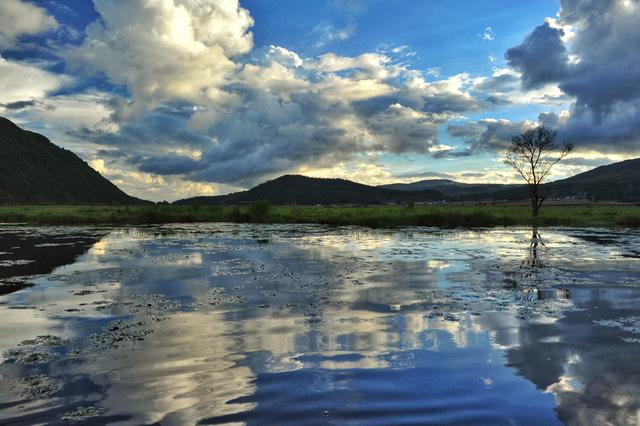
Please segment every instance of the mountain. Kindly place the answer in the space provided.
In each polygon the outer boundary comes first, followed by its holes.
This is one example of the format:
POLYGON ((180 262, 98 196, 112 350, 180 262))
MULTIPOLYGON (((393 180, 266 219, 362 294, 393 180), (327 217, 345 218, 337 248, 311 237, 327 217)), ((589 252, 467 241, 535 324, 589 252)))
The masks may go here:
POLYGON ((556 197, 577 196, 582 195, 601 201, 640 202, 640 158, 623 161, 599 167, 568 178, 551 182, 544 186, 550 191, 551 196, 556 197))
POLYGON ((484 184, 472 184, 462 183, 447 179, 428 179, 410 183, 399 183, 383 185, 379 186, 382 188, 404 191, 420 191, 428 189, 437 191, 452 197, 462 197, 475 194, 501 190, 507 188, 518 187, 518 185, 484 184))
MULTIPOLYGON (((194 197, 173 202, 178 205, 191 204, 238 204, 255 202, 265 200, 277 205, 296 204, 300 205, 357 204, 377 204, 440 201, 519 201, 528 199, 528 189, 527 185, 509 184, 467 184, 445 179, 425 180, 407 184, 393 184, 378 186, 371 186, 341 179, 314 178, 297 175, 285 175, 278 178, 261 184, 247 191, 218 196, 194 197)), ((546 193, 549 199, 558 198, 588 199, 601 201, 640 202, 640 159, 634 159, 599 167, 569 178, 552 182, 542 185, 542 193, 546 193)))
POLYGON ((143 204, 148 202, 129 196, 103 177, 72 152, 55 145, 42 135, 22 129, 7 119, 0 117, 0 204, 143 204))
MULTIPOLYGON (((623 202, 640 202, 640 158, 601 166, 565 179, 554 181, 541 185, 542 193, 547 194, 548 199, 557 198, 568 198, 623 202)), ((453 181, 439 179, 422 181, 406 184, 390 184, 382 187, 406 191, 421 190, 427 188, 439 191, 449 198, 460 201, 499 200, 516 201, 528 199, 528 187, 524 185, 478 184, 465 184, 453 181)))
POLYGON ((378 204, 442 200, 446 198, 439 191, 427 190, 406 192, 366 185, 353 182, 348 180, 338 179, 313 178, 299 175, 285 175, 275 179, 261 184, 247 191, 238 192, 226 195, 198 197, 175 201, 174 204, 234 204, 255 202, 265 200, 277 205, 354 204, 378 204))

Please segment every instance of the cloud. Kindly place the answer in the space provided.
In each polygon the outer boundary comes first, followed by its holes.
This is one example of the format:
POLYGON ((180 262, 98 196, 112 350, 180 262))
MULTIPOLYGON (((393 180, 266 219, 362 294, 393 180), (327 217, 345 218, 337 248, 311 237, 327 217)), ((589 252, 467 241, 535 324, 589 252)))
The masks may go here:
POLYGON ((640 50, 634 47, 640 45, 640 5, 637 1, 623 0, 597 1, 593 0, 560 0, 560 9, 557 20, 549 19, 525 39, 523 44, 507 51, 508 63, 520 72, 523 86, 528 89, 552 82, 567 96, 574 100, 569 116, 561 124, 561 134, 581 148, 597 148, 603 150, 637 152, 640 145, 640 135, 637 124, 640 120, 640 50), (567 31, 571 31, 571 37, 567 37, 567 31))
POLYGON ((537 120, 524 120, 516 122, 504 119, 485 119, 458 124, 449 124, 446 129, 451 136, 462 139, 467 146, 467 150, 449 153, 451 155, 470 155, 482 152, 498 152, 504 150, 509 144, 512 138, 527 129, 539 125, 558 130, 558 141, 563 142, 569 142, 578 144, 578 150, 571 156, 575 158, 585 158, 590 154, 592 160, 591 164, 604 164, 606 159, 620 161, 631 156, 640 156, 640 130, 637 125, 637 119, 640 115, 640 104, 632 108, 625 104, 624 111, 613 111, 617 117, 615 123, 599 123, 592 120, 590 116, 582 114, 575 116, 575 110, 564 110, 558 113, 552 112, 543 112, 538 115, 537 120))
POLYGON ((568 72, 568 57, 567 50, 562 40, 564 33, 562 29, 553 28, 546 22, 538 27, 527 36, 521 45, 508 49, 505 56, 509 65, 520 72, 523 86, 528 89, 536 88, 548 83, 560 81, 568 72))
POLYGON ((568 94, 576 97, 576 105, 590 110, 597 119, 603 119, 620 102, 636 102, 640 96, 640 88, 637 83, 640 78, 640 52, 635 48, 640 42, 640 27, 637 25, 640 19, 640 6, 637 1, 620 0, 603 2, 579 1, 561 1, 560 21, 577 29, 572 42, 572 52, 577 58, 577 62, 572 66, 571 73, 561 81, 560 87, 568 94))
POLYGON ((226 95, 223 88, 238 68, 233 58, 249 52, 253 45, 252 36, 249 30, 254 23, 248 11, 240 7, 237 0, 214 1, 206 0, 128 1, 126 7, 116 0, 95 0, 94 5, 101 18, 88 26, 83 43, 63 54, 74 67, 105 74, 112 83, 125 86, 132 96, 135 107, 140 110, 150 108, 164 101, 179 99, 197 103, 209 101, 220 102, 226 95))
POLYGON ((390 58, 382 54, 376 53, 367 53, 354 57, 340 56, 333 53, 328 53, 319 56, 316 60, 307 62, 304 67, 323 73, 333 73, 348 70, 358 70, 365 73, 370 77, 376 77, 383 78, 387 76, 388 70, 386 66, 390 63, 390 58))
POLYGON ((486 27, 481 36, 482 40, 485 41, 492 41, 495 39, 495 35, 491 27, 489 26, 490 27, 486 27))
POLYGON ((406 171, 408 172, 397 173, 393 175, 394 178, 403 179, 403 180, 408 179, 419 179, 417 178, 426 179, 454 179, 455 177, 449 173, 428 171, 406 171))
POLYGON ((333 3, 337 6, 343 8, 349 12, 355 15, 360 14, 366 11, 366 6, 362 0, 333 0, 333 3))
POLYGON ((18 38, 25 35, 33 35, 58 28, 58 24, 54 17, 51 16, 42 8, 21 0, 2 0, 0 3, 0 49, 5 49, 14 45, 18 38))
POLYGON ((21 110, 26 108, 33 107, 36 103, 35 101, 31 100, 27 101, 17 101, 0 105, 8 110, 21 110))
POLYGON ((438 144, 439 125, 443 122, 432 115, 406 107, 398 103, 394 103, 385 110, 367 118, 366 123, 369 130, 375 135, 380 151, 388 151, 392 153, 404 153, 408 152, 425 153, 425 150, 438 144))
POLYGON ((356 161, 363 155, 374 155, 379 152, 407 153, 414 152, 435 156, 442 155, 437 128, 449 118, 479 105, 467 91, 472 82, 464 75, 428 82, 418 74, 381 53, 368 53, 352 57, 329 54, 314 58, 302 58, 294 52, 278 46, 254 50, 247 63, 240 63, 231 84, 224 87, 227 96, 220 102, 196 103, 176 96, 148 110, 132 114, 132 102, 115 96, 109 103, 114 129, 88 127, 73 135, 110 148, 104 155, 118 157, 141 172, 165 176, 177 176, 195 182, 211 182, 250 185, 275 175, 307 167, 356 161))
POLYGON ((352 37, 355 33, 356 28, 355 24, 350 24, 343 27, 338 27, 333 24, 327 22, 323 22, 315 26, 309 35, 315 42, 315 47, 320 48, 332 43, 346 40, 352 37))
POLYGON ((0 57, 0 93, 0 104, 4 104, 5 108, 12 109, 6 105, 8 104, 27 106, 24 102, 28 102, 45 97, 48 93, 56 90, 71 82, 69 78, 65 76, 51 73, 26 63, 11 61, 0 57), (23 102, 23 104, 15 104, 19 102, 23 102))
POLYGON ((534 126, 536 124, 528 121, 514 122, 504 119, 484 119, 465 123, 457 125, 451 124, 447 126, 447 131, 451 136, 462 139, 467 145, 467 150, 460 152, 455 154, 465 156, 484 152, 493 152, 506 149, 509 145, 513 137, 523 132, 526 128, 534 126))
POLYGON ((520 73, 510 68, 499 68, 495 67, 491 76, 487 77, 477 77, 473 79, 472 87, 474 91, 478 91, 478 96, 485 96, 484 100, 491 105, 507 105, 512 104, 531 105, 536 104, 542 106, 566 107, 572 100, 570 96, 561 91, 557 84, 551 83, 545 84, 535 89, 523 89, 521 82, 522 77, 520 73))

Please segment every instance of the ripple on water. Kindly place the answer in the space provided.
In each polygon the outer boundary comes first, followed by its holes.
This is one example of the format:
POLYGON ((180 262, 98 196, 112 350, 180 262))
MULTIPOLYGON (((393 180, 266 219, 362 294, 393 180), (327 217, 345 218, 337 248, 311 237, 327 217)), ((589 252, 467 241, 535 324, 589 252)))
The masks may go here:
POLYGON ((370 424, 552 424, 562 423, 636 424, 640 407, 640 373, 634 364, 640 354, 640 293, 639 234, 591 229, 508 229, 447 231, 425 228, 373 231, 358 227, 274 226, 215 224, 109 229, 75 228, 0 228, 0 281, 17 280, 32 286, 0 296, 0 408, 0 420, 20 424, 74 422, 133 424, 149 423, 370 424))

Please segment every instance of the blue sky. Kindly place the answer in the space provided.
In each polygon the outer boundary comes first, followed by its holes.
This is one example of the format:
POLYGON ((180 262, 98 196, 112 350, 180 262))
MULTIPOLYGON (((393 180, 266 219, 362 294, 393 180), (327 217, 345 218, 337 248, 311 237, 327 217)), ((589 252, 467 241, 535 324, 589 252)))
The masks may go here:
POLYGON ((346 56, 353 56, 365 52, 374 51, 384 45, 395 46, 407 45, 418 54, 412 62, 415 67, 425 69, 438 66, 444 75, 451 75, 463 71, 474 73, 490 73, 492 65, 488 59, 489 54, 501 59, 506 49, 519 43, 529 31, 549 16, 554 16, 559 8, 554 0, 541 0, 534 2, 492 1, 483 2, 463 1, 423 1, 401 0, 392 2, 384 1, 362 1, 355 11, 349 7, 348 2, 328 1, 278 1, 250 0, 243 3, 252 13, 256 21, 254 32, 256 45, 278 44, 308 57, 331 51, 346 56), (346 40, 338 40, 317 48, 318 36, 312 29, 325 25, 339 29, 352 27, 352 35, 346 40), (496 36, 490 43, 482 40, 482 35, 487 27, 491 27, 496 36))
POLYGON ((3 0, 0 5, 0 114, 71 149, 132 195, 157 200, 234 191, 286 173, 347 178, 371 184, 444 177, 469 182, 514 182, 517 178, 500 160, 511 136, 540 123, 558 129, 561 138, 576 143, 577 151, 552 177, 558 178, 640 154, 640 90, 637 85, 640 63, 638 50, 640 6, 637 0, 440 1, 367 0, 148 0, 41 1, 3 0))

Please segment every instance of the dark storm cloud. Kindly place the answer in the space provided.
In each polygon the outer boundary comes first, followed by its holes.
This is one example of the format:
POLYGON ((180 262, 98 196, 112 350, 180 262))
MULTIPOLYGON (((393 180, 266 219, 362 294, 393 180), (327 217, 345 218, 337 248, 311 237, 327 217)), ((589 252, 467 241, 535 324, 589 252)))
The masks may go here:
POLYGON ((567 50, 562 40, 564 33, 561 29, 552 28, 546 21, 544 24, 537 27, 532 33, 527 36, 522 44, 507 50, 505 56, 509 65, 515 69, 521 72, 522 84, 524 88, 531 89, 539 87, 551 82, 558 82, 568 74, 568 61, 567 50))
POLYGON ((521 45, 508 50, 506 56, 510 65, 521 72, 523 88, 533 88, 548 83, 557 83, 562 92, 575 100, 569 116, 562 120, 553 114, 540 115, 540 121, 545 125, 559 129, 561 136, 582 147, 611 152, 638 152, 640 145, 640 53, 640 3, 636 0, 560 0, 559 24, 571 26, 575 34, 571 40, 569 52, 562 42, 562 30, 554 29, 547 23, 536 28, 521 45), (569 61, 569 54, 574 55, 575 60, 569 61))
POLYGON ((140 171, 163 175, 179 175, 192 172, 202 166, 201 163, 193 158, 179 155, 164 155, 155 157, 141 158, 138 157, 131 160, 134 164, 137 164, 140 171))
POLYGON ((512 92, 517 89, 520 84, 520 78, 516 74, 510 73, 505 73, 499 75, 493 76, 475 85, 474 89, 481 91, 491 93, 507 93, 512 92))
POLYGON ((468 146, 467 150, 449 154, 461 156, 469 155, 485 151, 494 151, 501 150, 507 147, 514 136, 519 134, 525 129, 525 123, 516 123, 506 120, 482 120, 474 122, 470 122, 459 125, 448 125, 447 131, 451 136, 462 139, 468 146))
POLYGON ((630 7, 622 1, 562 0, 560 16, 563 21, 580 27, 572 43, 573 49, 580 59, 579 63, 572 67, 571 73, 560 81, 560 88, 569 95, 576 97, 576 105, 590 110, 598 120, 605 119, 617 102, 637 101, 640 96, 640 51, 640 2, 632 1, 630 7))
POLYGON ((348 141, 342 130, 333 128, 326 121, 340 111, 322 111, 326 106, 299 97, 296 102, 283 103, 275 96, 260 91, 246 91, 241 94, 247 98, 243 107, 230 112, 222 120, 206 129, 191 129, 189 121, 192 115, 187 115, 182 108, 159 108, 146 115, 122 124, 116 133, 107 133, 86 129, 79 136, 117 148, 112 151, 103 151, 104 155, 112 158, 122 156, 123 151, 127 162, 137 167, 140 171, 162 175, 180 175, 194 181, 227 183, 250 182, 261 177, 289 170, 304 162, 334 154, 346 159, 358 149, 357 144, 348 141), (166 152, 173 150, 178 152, 182 149, 201 152, 199 158, 166 152))
POLYGON ((28 100, 30 101, 18 101, 4 104, 0 105, 9 110, 19 110, 27 108, 34 106, 36 102, 32 100, 28 100))
POLYGON ((151 151, 163 149, 163 147, 182 146, 198 147, 211 142, 210 138, 202 133, 190 130, 187 126, 187 117, 181 112, 177 114, 169 112, 165 109, 159 109, 122 124, 118 132, 103 132, 95 129, 83 128, 77 131, 70 131, 71 135, 80 138, 90 139, 94 142, 135 152, 137 148, 143 147, 151 151))
POLYGON ((637 153, 640 149, 640 100, 633 103, 622 103, 615 106, 610 112, 606 120, 595 120, 593 114, 584 108, 575 107, 569 120, 562 124, 559 128, 559 134, 560 138, 576 144, 580 147, 586 147, 605 152, 626 152, 637 153))

